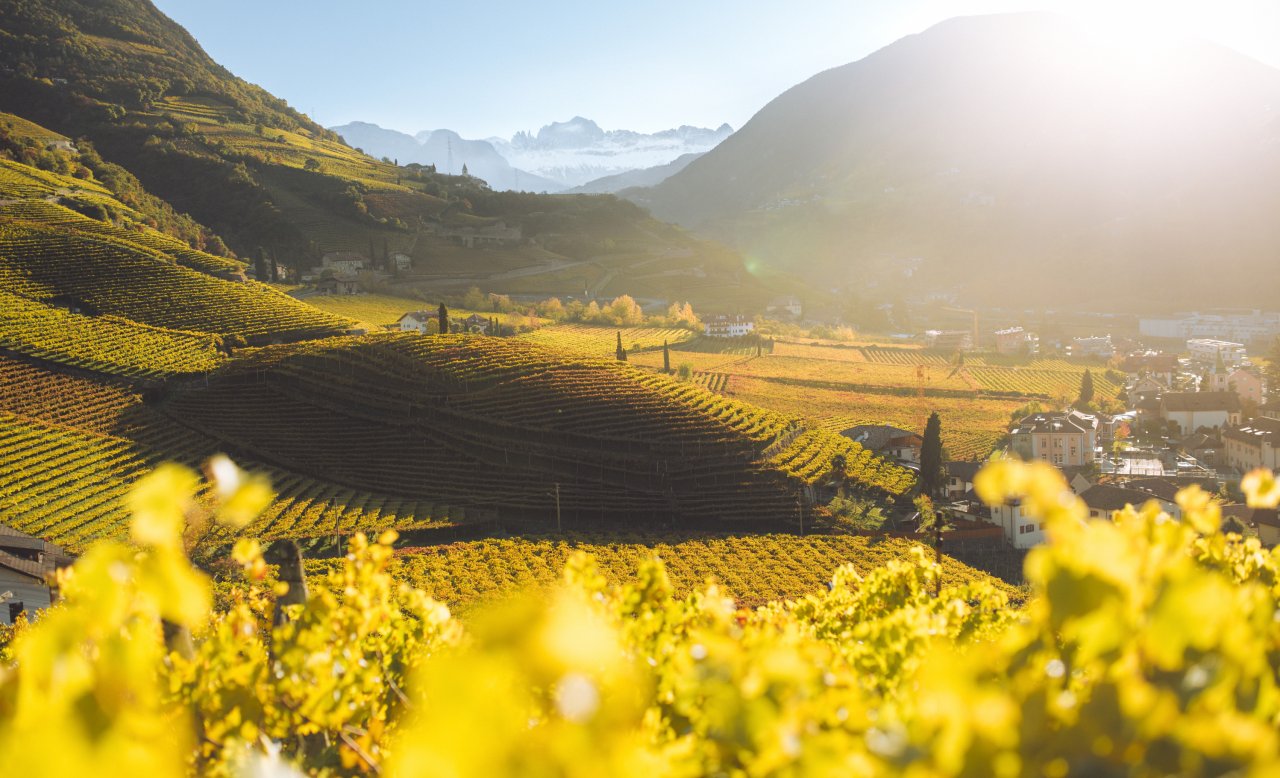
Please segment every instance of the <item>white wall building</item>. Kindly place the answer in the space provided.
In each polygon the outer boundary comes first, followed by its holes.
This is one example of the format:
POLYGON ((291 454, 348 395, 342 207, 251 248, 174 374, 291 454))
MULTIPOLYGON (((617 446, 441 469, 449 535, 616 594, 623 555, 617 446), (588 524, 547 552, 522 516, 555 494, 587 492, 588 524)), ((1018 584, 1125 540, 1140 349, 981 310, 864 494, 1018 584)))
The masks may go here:
POLYGON ((1214 366, 1220 359, 1227 368, 1239 368, 1247 359, 1246 347, 1241 343, 1207 338, 1187 339, 1186 344, 1192 361, 1203 365, 1214 366))
POLYGON ((1071 355, 1075 357, 1097 357, 1105 359, 1109 359, 1114 356, 1115 351, 1110 334, 1103 336, 1073 338, 1071 346, 1071 355))
POLYGON ((438 312, 431 310, 409 312, 403 315, 397 322, 400 331, 415 331, 422 334, 434 333, 439 323, 438 312))
POLYGON ((740 337, 748 335, 754 332, 754 323, 752 319, 739 315, 719 315, 704 319, 704 334, 711 337, 740 337))
POLYGON ((1280 336, 1280 312, 1265 312, 1256 310, 1231 310, 1214 313, 1186 313, 1168 317, 1140 318, 1139 327, 1140 333, 1145 336, 1172 339, 1207 338, 1244 342, 1265 342, 1280 336))
POLYGON ((1016 549, 1028 549, 1045 541, 1045 536, 1042 523, 1027 516, 1022 511, 1022 505, 1018 503, 1009 505, 995 506, 991 508, 991 523, 1001 527, 1008 542, 1016 549))

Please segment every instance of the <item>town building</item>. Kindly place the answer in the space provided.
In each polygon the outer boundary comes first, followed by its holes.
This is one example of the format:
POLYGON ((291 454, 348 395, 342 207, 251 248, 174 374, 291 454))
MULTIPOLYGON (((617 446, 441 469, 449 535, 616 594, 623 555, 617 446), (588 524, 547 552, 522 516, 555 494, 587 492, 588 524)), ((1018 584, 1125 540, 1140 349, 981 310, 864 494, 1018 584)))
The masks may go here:
POLYGON ((1021 327, 1013 327, 999 330, 994 333, 996 350, 999 354, 1012 356, 1033 355, 1036 351, 1036 342, 1032 334, 1026 331, 1021 327))
POLYGON ((1261 405, 1264 399, 1264 383, 1262 377, 1251 370, 1241 368, 1237 368, 1228 375, 1227 382, 1227 389, 1236 393, 1242 401, 1261 405))
POLYGON ((974 478, 983 465, 977 462, 953 461, 946 463, 946 479, 945 492, 948 499, 960 499, 972 491, 974 478))
POLYGON ((1192 361, 1201 365, 1212 366, 1222 365, 1227 368, 1238 368, 1247 361, 1246 347, 1242 343, 1213 339, 1199 338, 1187 340, 1186 345, 1192 361))
POLYGON ((860 425, 843 430, 840 434, 878 455, 902 462, 919 464, 920 456, 923 440, 919 434, 889 425, 860 425))
POLYGON ((1070 353, 1072 357, 1094 357, 1104 359, 1111 359, 1115 354, 1115 349, 1110 335, 1072 338, 1070 353))
POLYGON ((1071 410, 1059 412, 1043 412, 1024 417, 1012 432, 1012 450, 1026 461, 1039 460, 1061 467, 1085 466, 1096 461, 1097 456, 1099 420, 1097 416, 1071 410))
POLYGON ((1175 518, 1179 518, 1181 514, 1180 508, 1173 502, 1164 500, 1150 492, 1106 484, 1095 484, 1078 495, 1088 508, 1089 517, 1096 519, 1109 519, 1113 512, 1121 510, 1130 505, 1139 509, 1148 502, 1154 500, 1160 505, 1161 509, 1175 518))
POLYGON ((1166 388, 1171 386, 1174 377, 1179 369, 1179 363, 1177 357, 1171 354, 1148 352, 1143 354, 1131 354, 1125 357, 1121 367, 1124 372, 1142 378, 1150 378, 1161 383, 1166 388))
POLYGON ((388 257, 388 262, 389 268, 397 272, 403 272, 411 270, 412 266, 412 258, 408 254, 401 252, 393 252, 388 257))
POLYGON ((1256 309, 1201 313, 1186 313, 1168 317, 1153 317, 1139 319, 1139 332, 1148 337, 1182 340, 1193 338, 1206 338, 1246 343, 1265 343, 1280 335, 1280 312, 1264 312, 1256 309))
POLYGON ((1280 419, 1256 417, 1237 427, 1230 427, 1222 432, 1223 446, 1222 456, 1226 465, 1242 473, 1257 468, 1280 469, 1280 419))
POLYGON ((1001 528, 1008 543, 1016 549, 1023 550, 1031 548, 1044 542, 1045 538, 1043 524, 1037 519, 1032 518, 1023 513, 1021 502, 1016 500, 1006 504, 991 507, 990 522, 1001 528))
POLYGON ((717 315, 703 319, 705 336, 714 337, 740 337, 748 335, 754 332, 754 322, 751 318, 740 315, 717 315))
POLYGON ((926 330, 923 336, 924 344, 926 348, 950 351, 961 351, 973 349, 973 333, 968 330, 926 330))
POLYGON ((58 569, 71 564, 71 556, 54 544, 21 532, 4 524, 0 524, 0 594, 8 593, 10 597, 0 602, 0 624, 11 624, 23 613, 33 614, 50 606, 55 601, 55 592, 51 583, 51 576, 58 569))
POLYGON ((1201 429, 1221 429, 1231 425, 1239 425, 1242 407, 1239 397, 1233 392, 1225 391, 1219 392, 1208 391, 1204 392, 1169 392, 1160 396, 1159 417, 1168 424, 1172 421, 1183 434, 1188 434, 1201 429))

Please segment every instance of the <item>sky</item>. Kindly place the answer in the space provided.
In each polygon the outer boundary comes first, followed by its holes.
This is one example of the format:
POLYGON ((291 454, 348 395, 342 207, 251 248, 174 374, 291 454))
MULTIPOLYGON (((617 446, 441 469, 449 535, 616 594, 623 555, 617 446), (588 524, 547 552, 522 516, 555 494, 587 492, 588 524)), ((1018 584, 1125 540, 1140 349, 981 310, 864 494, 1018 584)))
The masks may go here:
POLYGON ((823 70, 854 61, 898 39, 953 16, 1043 9, 1067 13, 1139 38, 1154 30, 1173 35, 1199 35, 1280 68, 1280 0, 851 0, 649 0, 620 3, 607 0, 366 0, 362 3, 313 0, 153 0, 157 6, 195 36, 211 56, 239 76, 260 85, 328 127, 358 120, 408 132, 448 127, 472 138, 503 137, 578 115, 593 119, 604 128, 652 132, 685 124, 712 127, 728 122, 736 129, 779 93, 823 70))

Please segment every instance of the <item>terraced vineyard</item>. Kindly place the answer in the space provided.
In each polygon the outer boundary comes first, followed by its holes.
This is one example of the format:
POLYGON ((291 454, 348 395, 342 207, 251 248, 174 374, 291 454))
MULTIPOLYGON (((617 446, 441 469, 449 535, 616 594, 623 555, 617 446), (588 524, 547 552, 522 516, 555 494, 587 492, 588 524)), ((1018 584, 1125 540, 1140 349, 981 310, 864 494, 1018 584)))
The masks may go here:
POLYGON ((563 519, 584 526, 603 520, 642 520, 648 522, 775 522, 797 518, 797 497, 805 488, 830 477, 834 455, 844 454, 848 479, 874 494, 901 494, 912 485, 909 471, 885 465, 850 441, 827 432, 808 430, 795 418, 739 403, 694 386, 608 359, 589 359, 511 339, 459 336, 379 335, 264 348, 227 366, 208 388, 193 388, 173 394, 164 406, 173 417, 252 455, 343 485, 541 521, 554 517, 557 495, 563 519))
MULTIPOLYGON (((0 357, 0 521, 77 551, 96 538, 126 535, 124 524, 127 514, 121 500, 131 484, 161 461, 176 460, 196 467, 221 448, 215 440, 198 434, 149 408, 128 385, 56 373, 36 364, 0 357)), ((264 538, 300 537, 442 526, 467 521, 464 511, 429 500, 407 499, 338 486, 243 458, 240 464, 269 476, 278 495, 273 503, 245 533, 264 538)))
MULTIPOLYGON (((750 535, 624 532, 575 532, 566 537, 534 536, 453 543, 429 549, 408 549, 396 556, 392 570, 398 580, 405 581, 463 612, 478 604, 527 588, 544 589, 558 580, 568 558, 577 550, 592 554, 606 578, 615 583, 630 579, 641 561, 656 556, 662 558, 678 597, 702 587, 710 576, 742 605, 753 606, 772 599, 792 598, 823 589, 838 566, 853 563, 861 574, 905 555, 913 543, 904 539, 839 536, 750 535)), ((943 559, 943 585, 957 585, 977 578, 1005 591, 1015 602, 1021 598, 1018 591, 945 555, 943 559)), ((332 568, 337 562, 318 561, 307 563, 308 574, 314 576, 332 568)))
POLYGON ((43 304, 6 292, 0 292, 0 348, 70 366, 106 373, 141 378, 165 378, 175 375, 208 371, 222 363, 224 356, 218 349, 218 337, 205 333, 190 333, 145 326, 113 316, 93 317, 75 314, 61 308, 43 304))
POLYGON ((262 284, 223 280, 179 264, 176 258, 159 250, 110 234, 80 231, 72 219, 68 225, 11 218, 0 219, 0 276, 20 280, 20 286, 9 290, 40 302, 68 298, 94 311, 161 328, 265 339, 273 338, 292 339, 338 333, 350 325, 349 321, 320 312, 262 284))

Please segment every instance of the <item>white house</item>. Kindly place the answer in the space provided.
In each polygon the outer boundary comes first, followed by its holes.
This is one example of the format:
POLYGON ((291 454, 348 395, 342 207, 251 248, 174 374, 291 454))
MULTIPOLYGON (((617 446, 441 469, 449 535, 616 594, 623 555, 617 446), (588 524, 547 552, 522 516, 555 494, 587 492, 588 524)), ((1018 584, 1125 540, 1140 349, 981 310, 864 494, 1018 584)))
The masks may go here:
POLYGON ((1174 422, 1183 433, 1191 433, 1201 428, 1222 428, 1239 423, 1241 415, 1241 403, 1238 395, 1229 391, 1217 392, 1208 391, 1204 392, 1167 392, 1160 397, 1160 417, 1167 422, 1174 422))
POLYGON ((421 334, 436 333, 439 323, 438 312, 434 310, 421 310, 404 314, 397 320, 398 330, 403 331, 415 331, 421 334))
POLYGON ((1071 410, 1060 412, 1044 412, 1030 415, 1022 419, 1012 433, 1012 450, 1026 460, 1040 460, 1060 467, 1083 466, 1095 461, 1098 442, 1099 419, 1096 415, 1071 410))
POLYGON ((1107 484, 1096 484, 1078 494, 1088 507, 1090 518, 1101 519, 1110 518, 1113 512, 1121 510, 1129 504, 1138 509, 1151 500, 1156 501, 1165 512, 1176 518, 1181 518, 1181 510, 1175 503, 1161 498, 1152 492, 1115 486, 1107 484))
POLYGON ((392 269, 398 272, 404 272, 410 270, 412 266, 412 258, 407 254, 400 252, 392 252, 388 258, 388 263, 392 269))
POLYGON ((780 316, 784 315, 793 318, 800 318, 802 314, 802 306, 801 302, 797 297, 791 296, 777 297, 769 303, 766 310, 768 313, 780 316))
POLYGON ((1238 427, 1227 428, 1222 434, 1223 442, 1223 457, 1227 465, 1242 473, 1257 468, 1280 469, 1280 420, 1263 417, 1257 417, 1238 427))
POLYGON ((711 337, 740 337, 751 334, 754 330, 754 323, 751 318, 740 315, 718 315, 704 319, 704 334, 711 337))
POLYGON ((1045 541, 1045 536, 1042 523, 1023 514, 1021 502, 1015 502, 1010 504, 991 507, 991 523, 1001 527, 1008 542, 1016 549, 1028 549, 1045 541))

